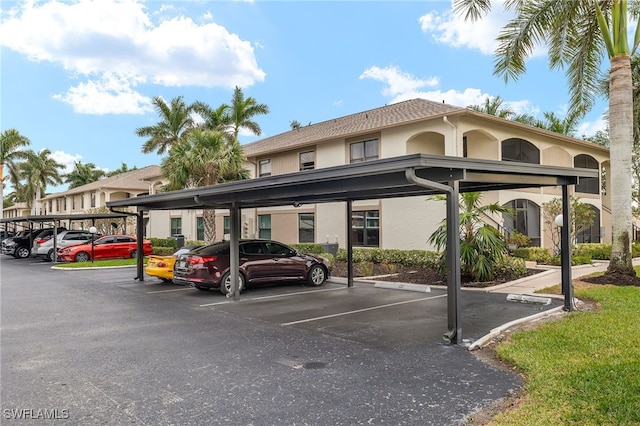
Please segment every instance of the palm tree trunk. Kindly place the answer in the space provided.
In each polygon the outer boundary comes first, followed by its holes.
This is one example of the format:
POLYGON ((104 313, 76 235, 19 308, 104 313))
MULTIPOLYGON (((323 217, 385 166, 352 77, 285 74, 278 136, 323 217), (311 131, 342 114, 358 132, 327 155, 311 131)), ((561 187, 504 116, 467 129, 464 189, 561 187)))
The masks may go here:
POLYGON ((214 242, 216 237, 215 211, 215 209, 204 209, 203 212, 204 237, 206 244, 210 244, 214 242))
POLYGON ((621 273, 635 276, 631 258, 632 198, 631 167, 633 132, 633 113, 632 80, 630 57, 626 55, 618 55, 611 58, 609 105, 610 133, 610 158, 612 167, 610 168, 611 188, 612 243, 611 258, 607 273, 621 273))

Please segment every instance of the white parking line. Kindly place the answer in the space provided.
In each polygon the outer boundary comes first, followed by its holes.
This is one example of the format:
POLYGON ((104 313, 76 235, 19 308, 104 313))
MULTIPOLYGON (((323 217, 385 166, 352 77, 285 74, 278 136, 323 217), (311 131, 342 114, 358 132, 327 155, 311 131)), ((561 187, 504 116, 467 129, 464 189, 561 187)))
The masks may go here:
MULTIPOLYGON (((344 290, 348 288, 347 286, 343 288, 336 288, 328 289, 312 290, 290 293, 267 296, 256 297, 243 299, 245 301, 265 300, 266 299, 281 298, 290 296, 320 292, 334 291, 339 290, 344 290)), ((203 307, 219 305, 233 303, 232 301, 226 301, 220 302, 199 305, 199 307, 203 307)))
POLYGON ((189 290, 193 290, 193 288, 189 287, 185 287, 187 288, 171 289, 167 290, 163 290, 151 291, 147 292, 147 294, 161 293, 172 292, 185 291, 189 290))
POLYGON ((414 300, 399 302, 383 305, 367 308, 361 309, 335 314, 312 318, 296 321, 285 323, 279 324, 283 326, 288 326, 297 324, 311 322, 331 318, 348 315, 379 309, 400 305, 434 299, 445 297, 448 296, 445 294, 437 296, 429 297, 414 300))

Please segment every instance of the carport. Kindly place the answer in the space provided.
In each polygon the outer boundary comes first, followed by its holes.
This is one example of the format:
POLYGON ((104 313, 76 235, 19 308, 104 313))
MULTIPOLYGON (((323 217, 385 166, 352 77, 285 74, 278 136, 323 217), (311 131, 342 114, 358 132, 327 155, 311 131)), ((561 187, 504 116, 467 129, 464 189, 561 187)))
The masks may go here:
MULTIPOLYGON (((504 189, 531 188, 560 186, 562 190, 563 218, 562 235, 562 283, 565 310, 573 310, 573 297, 571 283, 571 256, 569 242, 569 199, 568 186, 577 184, 580 178, 598 178, 598 170, 548 166, 533 164, 420 154, 403 156, 227 183, 204 187, 193 188, 108 202, 107 206, 115 213, 126 214, 115 209, 125 207, 137 207, 137 236, 143 235, 143 213, 152 210, 201 209, 229 209, 231 222, 231 281, 237 285, 239 259, 240 213, 243 208, 248 208, 340 202, 346 202, 347 218, 348 286, 353 286, 352 243, 351 221, 353 201, 441 194, 446 194, 446 218, 448 226, 447 263, 447 308, 448 326, 444 338, 452 343, 462 343, 462 328, 460 322, 460 292, 459 193, 477 191, 484 192, 504 189)), ((139 256, 137 266, 137 277, 143 279, 143 259, 139 256)), ((239 300, 238 287, 232 292, 233 300, 239 300)), ((143 243, 138 237, 138 245, 143 243)))
MULTIPOLYGON (((48 215, 32 215, 9 218, 2 218, 0 221, 6 232, 8 224, 12 224, 15 232, 17 225, 22 224, 30 230, 33 230, 33 225, 37 223, 41 227, 45 224, 49 224, 54 228, 53 237, 53 247, 54 253, 57 249, 56 245, 57 237, 57 230, 61 225, 61 221, 67 221, 71 229, 71 222, 78 221, 92 220, 92 225, 95 225, 95 221, 101 219, 114 220, 126 218, 132 213, 88 213, 84 214, 70 214, 48 215)), ((31 245, 34 242, 30 241, 31 245)))

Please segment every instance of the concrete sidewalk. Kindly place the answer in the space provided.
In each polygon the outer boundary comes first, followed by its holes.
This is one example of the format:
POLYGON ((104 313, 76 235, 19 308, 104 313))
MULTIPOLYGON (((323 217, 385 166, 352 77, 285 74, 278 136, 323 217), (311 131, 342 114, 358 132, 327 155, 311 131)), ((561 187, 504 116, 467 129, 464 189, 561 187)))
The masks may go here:
MULTIPOLYGON (((482 289, 483 291, 493 293, 524 294, 533 294, 545 288, 561 284, 561 271, 560 267, 550 267, 545 271, 537 274, 499 285, 482 289)), ((608 261, 596 260, 592 264, 586 265, 579 265, 572 267, 572 279, 598 272, 605 272, 608 266, 608 261)), ((640 265, 640 257, 632 260, 634 266, 640 265)))

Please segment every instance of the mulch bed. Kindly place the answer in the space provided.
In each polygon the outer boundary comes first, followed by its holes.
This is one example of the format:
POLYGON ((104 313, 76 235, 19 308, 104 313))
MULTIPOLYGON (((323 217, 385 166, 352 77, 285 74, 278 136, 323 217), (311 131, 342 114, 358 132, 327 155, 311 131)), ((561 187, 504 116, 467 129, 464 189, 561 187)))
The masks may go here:
MULTIPOLYGON (((446 279, 439 275, 437 271, 433 269, 380 264, 368 264, 366 268, 354 263, 354 277, 361 278, 371 277, 377 281, 386 281, 418 284, 439 285, 446 285, 446 279)), ((485 288, 505 283, 521 277, 500 277, 493 281, 483 282, 476 282, 463 278, 460 286, 470 288, 485 288)), ((347 267, 346 262, 340 262, 336 261, 330 275, 337 277, 347 277, 347 267)), ((528 269, 526 276, 535 274, 544 271, 535 269, 528 269)))
POLYGON ((588 277, 583 277, 582 280, 589 283, 594 284, 625 286, 636 286, 640 287, 640 277, 634 276, 618 273, 607 273, 598 276, 588 277))

